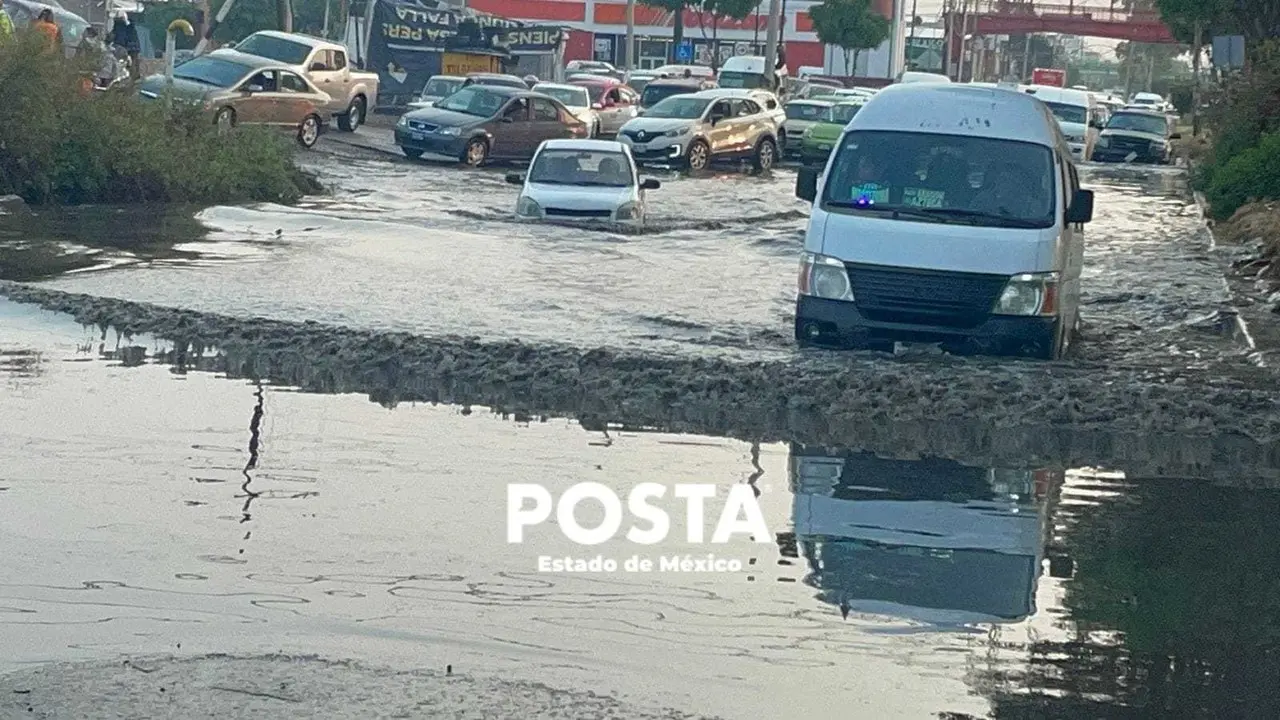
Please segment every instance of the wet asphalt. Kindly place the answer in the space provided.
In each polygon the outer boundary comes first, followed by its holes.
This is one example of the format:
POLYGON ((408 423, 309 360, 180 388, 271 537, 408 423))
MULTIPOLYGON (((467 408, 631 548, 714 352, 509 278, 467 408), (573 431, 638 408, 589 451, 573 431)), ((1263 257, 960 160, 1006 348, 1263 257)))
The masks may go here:
MULTIPOLYGON (((1097 420, 1088 441, 1032 425, 984 423, 984 400, 962 408, 975 422, 940 431, 839 418, 817 427, 741 402, 715 412, 708 396, 739 397, 725 380, 673 417, 584 388, 559 404, 523 405, 518 352, 478 384, 416 377, 404 366, 344 370, 350 340, 327 362, 269 334, 222 354, 139 333, 129 338, 21 303, 0 302, 0 639, 0 717, 65 717, 107 706, 130 715, 343 717, 358 696, 364 716, 569 717, 946 717, 1277 716, 1269 681, 1280 670, 1268 643, 1280 558, 1266 538, 1280 529, 1275 441, 1253 442, 1221 429, 1153 438, 1118 414, 1097 420), (600 482, 621 492, 644 481, 754 487, 771 533, 764 543, 738 538, 713 551, 744 566, 730 573, 562 574, 536 572, 539 555, 655 556, 706 551, 675 539, 642 549, 618 539, 584 552, 546 525, 521 546, 506 543, 503 512, 508 482, 600 482)), ((268 206, 161 212, 83 210, 6 227, 6 251, 40 259, 39 287, 150 303, 233 317, 328 323, 367 333, 451 334, 614 352, 605 359, 634 384, 664 380, 658 358, 746 363, 845 363, 873 375, 881 358, 798 354, 789 343, 789 315, 804 208, 790 196, 794 174, 661 177, 652 230, 631 234, 508 223, 514 192, 497 173, 395 161, 337 149, 308 159, 337 193, 293 209, 268 206)), ((1273 379, 1223 326, 1230 299, 1215 252, 1177 171, 1088 168, 1083 179, 1098 192, 1098 219, 1088 230, 1084 343, 1054 374, 1132 382, 1149 374, 1194 387, 1256 420, 1274 412, 1273 379)), ((895 383, 968 372, 921 359, 894 365, 895 383)), ((1017 372, 970 376, 971 397, 1009 391, 1017 372)))

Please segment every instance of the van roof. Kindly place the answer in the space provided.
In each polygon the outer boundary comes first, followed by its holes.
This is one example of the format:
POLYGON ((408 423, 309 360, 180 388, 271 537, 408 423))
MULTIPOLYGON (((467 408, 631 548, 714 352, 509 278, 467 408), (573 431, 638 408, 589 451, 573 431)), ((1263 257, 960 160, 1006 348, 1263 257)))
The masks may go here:
POLYGON ((1086 91, 1035 84, 1026 87, 1026 92, 1044 101, 1084 107, 1097 104, 1092 94, 1086 91))
POLYGON ((892 84, 869 99, 847 127, 858 130, 934 132, 942 134, 987 137, 1028 142, 1056 148, 1062 138, 1058 125, 1044 104, 1031 95, 1002 88, 977 87, 963 84, 921 83, 892 84))

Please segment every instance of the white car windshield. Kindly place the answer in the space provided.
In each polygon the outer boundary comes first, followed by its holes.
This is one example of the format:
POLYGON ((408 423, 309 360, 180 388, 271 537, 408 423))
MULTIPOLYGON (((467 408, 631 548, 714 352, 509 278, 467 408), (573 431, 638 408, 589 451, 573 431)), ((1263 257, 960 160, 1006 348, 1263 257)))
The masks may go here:
POLYGON ((421 96, 442 98, 451 95, 462 87, 464 81, 461 79, 441 78, 437 77, 427 81, 421 92, 421 96))
POLYGON ((820 121, 824 119, 829 109, 828 106, 821 104, 799 103, 790 103, 785 106, 785 112, 788 119, 814 121, 820 121))
POLYGON ((822 198, 823 209, 900 220, 995 227, 1036 228, 1052 227, 1055 220, 1055 176, 1052 153, 1047 147, 1025 142, 982 137, 894 131, 856 131, 847 133, 833 160, 822 198))
POLYGON ((1086 122, 1087 108, 1082 106, 1072 105, 1054 102, 1046 102, 1053 115, 1061 122, 1083 124, 1086 122))
POLYGON ((660 101, 645 113, 645 117, 652 118, 695 119, 700 117, 712 101, 708 99, 689 97, 671 97, 660 101))
POLYGON ((574 108, 590 107, 591 103, 589 94, 585 88, 575 87, 571 88, 565 87, 542 85, 535 85, 533 90, 555 98, 567 107, 574 108))
POLYGON ((612 187, 630 187, 636 183, 630 163, 624 153, 616 151, 559 149, 549 148, 539 153, 529 171, 529 182, 559 185, 612 187))

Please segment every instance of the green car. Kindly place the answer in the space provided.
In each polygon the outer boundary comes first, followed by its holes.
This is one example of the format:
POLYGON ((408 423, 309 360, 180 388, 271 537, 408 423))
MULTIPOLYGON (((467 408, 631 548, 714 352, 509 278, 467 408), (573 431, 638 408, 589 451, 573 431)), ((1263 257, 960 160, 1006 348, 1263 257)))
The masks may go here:
POLYGON ((824 165, 844 129, 866 101, 845 101, 834 105, 828 109, 825 118, 805 131, 801 138, 801 162, 806 165, 824 165))

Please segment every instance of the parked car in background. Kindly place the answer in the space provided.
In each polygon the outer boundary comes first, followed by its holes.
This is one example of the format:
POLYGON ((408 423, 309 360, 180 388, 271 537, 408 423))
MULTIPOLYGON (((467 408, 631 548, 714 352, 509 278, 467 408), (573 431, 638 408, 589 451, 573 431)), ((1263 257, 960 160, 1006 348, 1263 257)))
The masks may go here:
POLYGON ((566 74, 587 74, 611 77, 617 79, 622 79, 624 73, 610 63, 598 61, 578 60, 568 62, 565 68, 566 74))
POLYGON ((800 136, 798 153, 803 164, 825 166, 832 149, 838 141, 845 128, 865 103, 861 100, 851 100, 847 99, 829 107, 824 113, 820 121, 813 124, 800 136))
MULTIPOLYGON (((336 118, 340 129, 351 132, 357 129, 365 120, 368 110, 377 97, 379 78, 376 73, 358 71, 351 67, 345 46, 331 41, 299 34, 263 30, 252 34, 234 46, 234 52, 266 58, 282 64, 307 77, 310 82, 330 97, 329 105, 324 109, 326 122, 330 116, 336 118)), ((223 49, 210 54, 232 51, 223 49)))
POLYGON ((433 106, 408 112, 400 118, 394 131, 396 143, 408 158, 417 158, 427 153, 453 157, 470 166, 479 166, 491 160, 529 160, 544 140, 563 138, 586 138, 590 129, 560 102, 546 95, 516 88, 473 84, 439 101, 433 106))
POLYGON ((624 79, 625 84, 631 88, 637 93, 642 93, 647 84, 652 81, 661 77, 652 71, 634 71, 627 73, 624 79))
POLYGON ((592 105, 600 120, 600 134, 614 136, 626 122, 637 116, 639 110, 640 96, 619 81, 608 77, 599 76, 589 79, 572 80, 571 83, 586 88, 591 98, 592 105))
POLYGON ((717 95, 718 89, 670 97, 660 102, 623 127, 618 139, 631 146, 631 152, 638 162, 684 166, 693 171, 705 170, 716 159, 749 159, 757 170, 767 170, 772 168, 778 156, 777 129, 773 115, 749 97, 725 97, 717 95))
POLYGON ((641 94, 640 109, 643 112, 665 99, 674 95, 694 93, 715 87, 714 83, 705 79, 681 78, 660 78, 650 82, 641 94))
MULTIPOLYGON (((188 101, 201 107, 215 124, 224 129, 242 125, 265 125, 294 131, 300 145, 307 148, 314 146, 326 124, 323 119, 332 99, 293 67, 270 59, 229 50, 221 50, 191 60, 174 69, 172 91, 176 99, 188 101)), ((144 79, 139 88, 140 96, 148 101, 158 99, 168 90, 165 75, 157 74, 144 79)))
POLYGON ((1091 159, 1098 162, 1137 162, 1167 164, 1172 161, 1171 141, 1180 138, 1167 114, 1152 110, 1121 110, 1112 114, 1106 126, 1101 132, 1093 149, 1091 159))
POLYGON ((409 104, 410 109, 417 109, 430 106, 435 102, 452 94, 463 87, 466 81, 466 77, 449 75, 435 75, 427 80, 417 99, 409 104))
POLYGON ((522 78, 514 75, 498 73, 469 73, 464 80, 464 86, 477 85, 503 87, 528 90, 530 85, 522 78))
POLYGON ((806 131, 816 124, 825 120, 829 115, 828 111, 835 104, 828 100, 793 100, 785 104, 784 109, 787 118, 783 127, 788 137, 794 139, 784 146, 783 153, 784 157, 800 155, 801 147, 801 142, 795 139, 801 139, 806 131))
POLYGON ((561 102, 576 117, 588 126, 590 130, 590 137, 595 137, 601 134, 601 119, 595 108, 588 89, 579 85, 550 83, 539 83, 533 86, 532 90, 549 96, 561 102))
POLYGON ((626 145, 615 140, 545 140, 538 149, 526 174, 508 174, 507 182, 523 186, 516 207, 516 217, 527 220, 600 221, 642 226, 646 218, 645 191, 660 188, 660 182, 652 179, 640 180, 635 163, 626 145))

